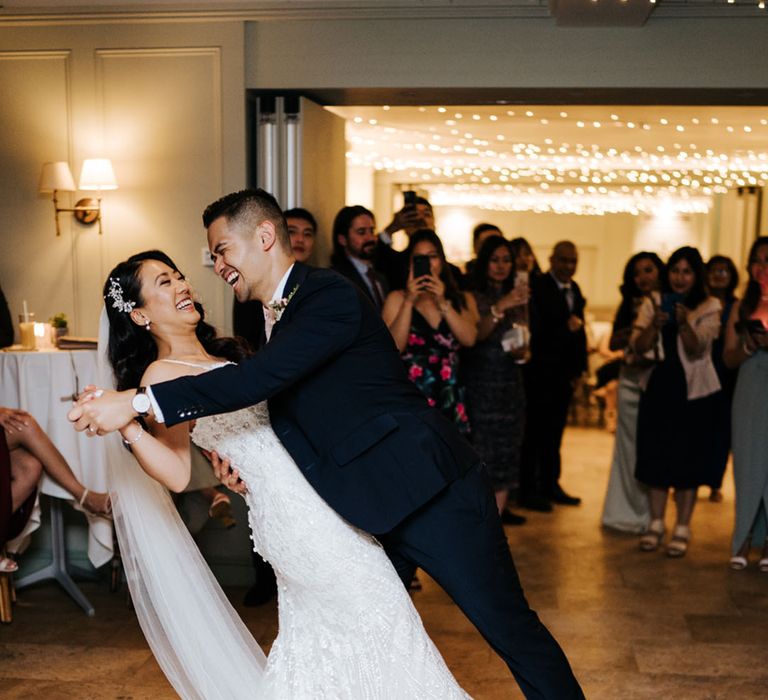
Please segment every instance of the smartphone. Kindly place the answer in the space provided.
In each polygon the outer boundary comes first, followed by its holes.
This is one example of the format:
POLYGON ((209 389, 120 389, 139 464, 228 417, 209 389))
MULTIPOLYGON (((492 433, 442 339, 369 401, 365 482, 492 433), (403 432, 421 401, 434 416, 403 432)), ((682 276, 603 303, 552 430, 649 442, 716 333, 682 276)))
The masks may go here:
POLYGON ((415 255, 413 258, 413 276, 415 280, 431 273, 431 263, 429 255, 415 255))
POLYGON ((416 204, 417 193, 412 190, 407 190, 403 192, 404 206, 406 208, 415 208, 416 204))
POLYGON ((519 288, 527 286, 529 282, 529 273, 524 270, 520 270, 515 273, 515 282, 514 284, 515 288, 519 288))
POLYGON ((682 295, 675 293, 663 293, 660 308, 663 312, 669 315, 670 319, 675 319, 676 304, 681 303, 682 299, 682 295))

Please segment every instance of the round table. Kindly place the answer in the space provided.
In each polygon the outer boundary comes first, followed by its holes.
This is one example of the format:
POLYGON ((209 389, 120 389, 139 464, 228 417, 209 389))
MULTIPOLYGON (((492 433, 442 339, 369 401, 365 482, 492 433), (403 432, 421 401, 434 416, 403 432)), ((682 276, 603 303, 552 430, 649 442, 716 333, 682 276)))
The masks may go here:
MULTIPOLYGON (((66 415, 72 404, 72 397, 90 383, 97 383, 97 354, 95 350, 53 350, 49 351, 0 351, 0 406, 22 409, 31 413, 67 461, 78 480, 91 490, 102 492, 109 490, 108 467, 104 440, 89 438, 73 429, 66 415)), ((113 532, 111 519, 87 515, 89 528, 88 558, 97 568, 111 560, 113 553, 113 532)), ((72 496, 44 475, 41 485, 42 493, 76 504, 72 496)))

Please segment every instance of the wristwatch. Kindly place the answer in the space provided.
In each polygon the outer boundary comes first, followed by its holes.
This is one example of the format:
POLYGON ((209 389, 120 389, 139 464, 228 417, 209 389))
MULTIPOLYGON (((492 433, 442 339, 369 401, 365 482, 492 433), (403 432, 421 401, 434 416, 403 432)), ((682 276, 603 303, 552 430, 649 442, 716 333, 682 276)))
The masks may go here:
POLYGON ((133 410, 137 412, 139 416, 146 417, 149 413, 151 407, 151 403, 149 397, 146 392, 147 391, 147 387, 142 386, 137 389, 136 393, 131 402, 133 410))

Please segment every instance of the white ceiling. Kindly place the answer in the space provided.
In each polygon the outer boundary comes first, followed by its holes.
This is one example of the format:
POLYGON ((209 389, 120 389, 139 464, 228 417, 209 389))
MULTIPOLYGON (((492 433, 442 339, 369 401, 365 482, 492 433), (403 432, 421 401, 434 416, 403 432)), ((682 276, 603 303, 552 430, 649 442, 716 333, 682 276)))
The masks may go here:
POLYGON ((507 106, 331 107, 327 109, 347 119, 348 164, 388 173, 392 181, 428 191, 436 203, 472 203, 494 209, 557 211, 596 214, 617 211, 640 213, 664 205, 683 211, 707 211, 714 195, 738 187, 768 184, 768 107, 530 106, 507 106))

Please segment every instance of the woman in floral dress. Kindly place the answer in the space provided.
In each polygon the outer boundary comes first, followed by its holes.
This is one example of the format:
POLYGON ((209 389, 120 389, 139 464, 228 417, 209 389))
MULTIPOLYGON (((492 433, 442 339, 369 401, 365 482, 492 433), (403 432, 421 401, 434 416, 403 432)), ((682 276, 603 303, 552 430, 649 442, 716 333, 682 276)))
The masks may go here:
POLYGON ((411 237, 408 250, 410 265, 406 289, 393 291, 386 299, 382 314, 402 355, 410 378, 425 395, 429 404, 436 408, 466 434, 470 431, 464 400, 464 389, 458 378, 459 348, 473 346, 477 337, 477 308, 473 297, 460 291, 445 261, 443 246, 437 234, 427 229, 415 232, 411 237), (430 273, 414 278, 413 258, 424 255, 429 258, 430 273))

